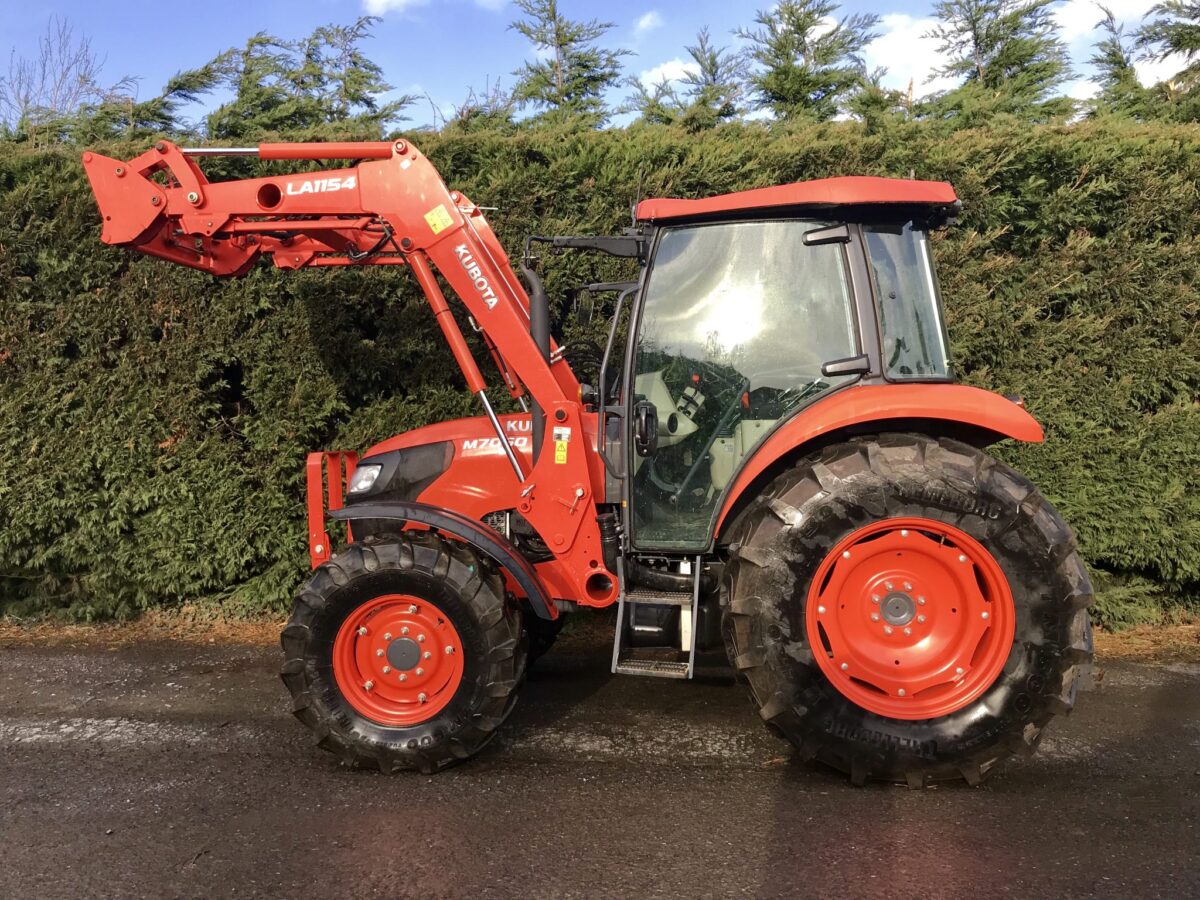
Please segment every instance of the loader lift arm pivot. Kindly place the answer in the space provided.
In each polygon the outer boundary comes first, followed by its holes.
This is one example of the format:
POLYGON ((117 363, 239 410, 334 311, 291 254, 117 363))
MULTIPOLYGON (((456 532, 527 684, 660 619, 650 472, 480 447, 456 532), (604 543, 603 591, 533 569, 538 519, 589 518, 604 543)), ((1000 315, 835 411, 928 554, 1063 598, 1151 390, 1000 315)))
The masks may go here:
MULTIPOLYGON (((239 276, 265 255, 280 269, 360 265, 408 265, 421 287, 471 392, 478 396, 512 465, 511 504, 534 526, 555 554, 555 582, 571 586, 574 601, 605 606, 616 598, 616 576, 604 567, 594 505, 603 498, 602 468, 591 465, 583 424, 579 381, 545 334, 541 348, 531 332, 531 302, 481 209, 459 192, 449 190, 432 164, 406 140, 392 142, 261 144, 256 148, 185 150, 165 140, 128 162, 86 151, 82 160, 102 216, 102 240, 220 276, 239 276), (528 397, 560 428, 576 436, 575 453, 540 455, 529 473, 524 471, 488 400, 485 381, 439 287, 436 271, 463 302, 514 398, 528 397), (357 160, 350 168, 210 183, 195 159, 215 155, 244 155, 266 160, 357 160)), ((633 244, 623 241, 618 249, 628 253, 633 244)))

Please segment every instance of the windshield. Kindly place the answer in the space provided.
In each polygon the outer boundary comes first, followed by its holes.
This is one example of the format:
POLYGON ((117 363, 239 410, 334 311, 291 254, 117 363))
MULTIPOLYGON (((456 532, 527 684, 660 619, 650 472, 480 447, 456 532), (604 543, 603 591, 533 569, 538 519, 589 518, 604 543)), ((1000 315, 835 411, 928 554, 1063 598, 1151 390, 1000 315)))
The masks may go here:
POLYGON ((743 459, 777 422, 851 376, 822 376, 822 363, 857 355, 858 347, 842 244, 804 245, 803 236, 827 223, 791 220, 715 224, 668 229, 661 235, 646 287, 635 352, 635 399, 652 402, 658 421, 657 450, 648 457, 632 457, 633 538, 640 548, 685 549, 706 546, 717 501, 743 459))
POLYGON ((950 378, 951 368, 940 310, 940 304, 926 232, 909 222, 902 225, 866 226, 864 233, 878 300, 883 343, 883 363, 886 377, 893 380, 941 378, 950 378))

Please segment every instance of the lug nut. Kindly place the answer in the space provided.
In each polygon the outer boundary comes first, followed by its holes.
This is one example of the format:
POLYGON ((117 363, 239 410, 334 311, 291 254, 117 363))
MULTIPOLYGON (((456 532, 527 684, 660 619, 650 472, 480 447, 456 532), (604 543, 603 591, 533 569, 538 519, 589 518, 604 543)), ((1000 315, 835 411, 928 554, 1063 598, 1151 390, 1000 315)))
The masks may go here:
POLYGON ((374 685, 374 681, 368 680, 364 685, 365 690, 369 691, 373 689, 374 685))
POLYGON ((425 651, 423 655, 424 660, 425 659, 429 659, 432 655, 430 651, 425 651))
POLYGON ((913 630, 909 627, 905 627, 904 630, 904 634, 907 635, 911 635, 913 630))
POLYGON ((196 204, 199 202, 200 198, 198 192, 192 191, 187 194, 187 199, 189 203, 196 204))
POLYGON ((391 669, 390 666, 385 665, 382 669, 382 673, 386 674, 390 673, 391 669))
POLYGON ((889 635, 893 633, 893 628, 890 626, 884 626, 884 630, 885 634, 889 634, 889 635))
POLYGON ((889 581, 885 583, 885 589, 889 591, 893 590, 893 583, 889 581))
POLYGON ((955 671, 957 675, 961 675, 964 673, 964 669, 961 667, 956 667, 955 671))
POLYGON ((923 615, 918 615, 917 619, 918 623, 923 623, 926 621, 926 617, 923 615))
POLYGON ((917 598, 917 601, 919 605, 925 605, 926 603, 926 598, 922 596, 921 596, 917 598))
POLYGON ((419 610, 415 604, 410 604, 408 611, 410 614, 414 614, 419 610))
POLYGON ((360 626, 357 633, 361 636, 366 636, 368 633, 368 629, 364 626, 360 626))
POLYGON ((425 703, 427 700, 427 695, 423 692, 418 694, 418 701, 421 703, 425 703))
POLYGON ((403 626, 399 632, 403 635, 407 635, 409 632, 409 627, 407 626, 403 626))
POLYGON ((424 642, 425 640, 425 635, 423 634, 419 634, 417 638, 418 642, 424 642))
POLYGON ((406 673, 400 673, 399 678, 400 682, 406 681, 408 677, 406 673))
POLYGON ((843 558, 849 559, 851 556, 851 554, 849 550, 847 550, 842 553, 843 558))
POLYGON ((913 588, 911 583, 909 582, 905 582, 904 585, 904 590, 907 591, 911 591, 913 588))
POLYGON ((842 663, 840 667, 842 671, 844 671, 848 670, 848 664, 846 663, 842 663))
POLYGON ((906 694, 906 690, 902 688, 901 687, 898 691, 898 696, 902 697, 907 695, 906 694))
POLYGON ((450 645, 446 645, 444 653, 451 656, 454 652, 454 647, 450 645))
POLYGON ((418 667, 415 671, 416 676, 420 676, 424 674, 424 671, 422 667, 418 667))
POLYGON ((958 558, 959 563, 964 563, 968 561, 966 555, 960 554, 958 558))
POLYGON ((826 608, 822 605, 818 607, 818 612, 819 614, 823 614, 826 612, 826 608))
POLYGON ((882 598, 878 595, 872 595, 872 602, 876 604, 880 603, 882 598))
POLYGON ((903 529, 899 532, 902 538, 906 538, 907 537, 909 533, 907 529, 903 529))
POLYGON ((983 619, 985 619, 985 620, 989 618, 989 614, 986 610, 981 614, 983 619))
POLYGON ((877 613, 873 613, 871 616, 871 620, 874 621, 879 621, 881 616, 877 613))
POLYGON ((384 651, 381 649, 377 649, 376 651, 376 655, 377 657, 381 657, 384 655, 384 651))
POLYGON ((388 632, 384 634, 384 640, 389 642, 392 638, 392 633, 388 632))

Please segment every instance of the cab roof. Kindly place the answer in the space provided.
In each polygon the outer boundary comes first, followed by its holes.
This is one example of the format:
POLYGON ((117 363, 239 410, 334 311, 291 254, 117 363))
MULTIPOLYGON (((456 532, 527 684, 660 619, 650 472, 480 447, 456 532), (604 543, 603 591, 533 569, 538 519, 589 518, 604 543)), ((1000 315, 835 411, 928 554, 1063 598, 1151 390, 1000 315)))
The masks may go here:
POLYGON ((958 201, 950 183, 867 176, 845 176, 793 183, 738 192, 700 199, 655 198, 641 201, 637 206, 636 220, 647 222, 660 222, 683 219, 716 217, 724 214, 782 207, 823 207, 889 205, 949 207, 958 201))

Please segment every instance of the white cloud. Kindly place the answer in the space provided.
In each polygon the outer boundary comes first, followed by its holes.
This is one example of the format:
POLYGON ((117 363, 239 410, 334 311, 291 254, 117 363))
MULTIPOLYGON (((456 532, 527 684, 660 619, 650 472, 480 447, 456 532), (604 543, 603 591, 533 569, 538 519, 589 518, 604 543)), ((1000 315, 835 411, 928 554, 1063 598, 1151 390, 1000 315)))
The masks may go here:
POLYGON ((1183 70, 1189 65, 1185 56, 1181 54, 1172 54, 1162 60, 1137 60, 1134 67, 1140 83, 1146 87, 1150 87, 1160 82, 1168 80, 1183 70))
POLYGON ((658 28, 662 26, 663 22, 661 15, 655 10, 650 10, 641 16, 637 21, 635 27, 635 32, 639 35, 641 35, 658 28))
POLYGON ((884 67, 888 70, 882 82, 887 87, 907 92, 911 80, 914 96, 919 97, 951 88, 957 83, 957 79, 934 74, 934 70, 946 61, 938 51, 938 40, 925 36, 937 23, 932 17, 915 18, 902 12, 883 15, 879 24, 880 36, 864 48, 863 55, 869 69, 884 67))
POLYGON ((1085 101, 1093 98, 1099 93, 1100 85, 1096 82, 1085 78, 1081 78, 1072 81, 1066 84, 1064 92, 1068 97, 1078 101, 1085 101))
POLYGON ((644 71, 639 74, 639 81, 648 88, 654 87, 664 81, 673 82, 681 80, 689 73, 694 74, 699 72, 699 65, 691 61, 686 62, 677 57, 644 71))
POLYGON ((419 6, 425 5, 429 0, 363 0, 363 8, 369 15, 382 15, 388 12, 401 12, 419 6))
MULTIPOLYGON (((1091 38, 1103 15, 1095 0, 1068 0, 1053 10, 1053 16, 1061 31, 1063 39, 1067 44, 1072 44, 1084 38, 1091 38)), ((1136 26, 1142 18, 1155 4, 1158 0, 1105 0, 1104 5, 1110 9, 1118 23, 1126 23, 1130 26, 1136 26)))

